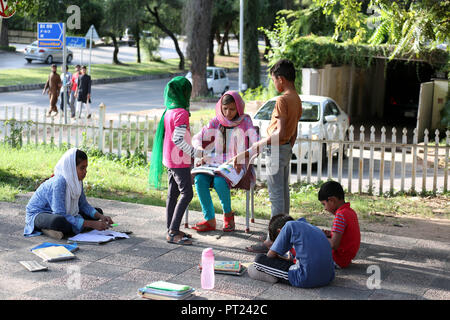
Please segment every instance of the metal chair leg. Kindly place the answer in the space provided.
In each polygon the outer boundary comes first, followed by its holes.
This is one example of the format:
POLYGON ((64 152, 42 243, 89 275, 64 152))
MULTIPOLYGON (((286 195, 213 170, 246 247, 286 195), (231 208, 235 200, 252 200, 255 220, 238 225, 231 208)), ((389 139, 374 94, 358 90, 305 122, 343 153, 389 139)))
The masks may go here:
POLYGON ((251 222, 254 223, 255 223, 254 214, 254 186, 252 186, 250 190, 251 200, 251 222))
POLYGON ((189 213, 189 209, 187 208, 185 212, 185 228, 189 228, 188 219, 189 213))
POLYGON ((250 197, 250 190, 246 191, 246 227, 245 232, 248 233, 250 232, 249 223, 250 209, 249 211, 250 197))

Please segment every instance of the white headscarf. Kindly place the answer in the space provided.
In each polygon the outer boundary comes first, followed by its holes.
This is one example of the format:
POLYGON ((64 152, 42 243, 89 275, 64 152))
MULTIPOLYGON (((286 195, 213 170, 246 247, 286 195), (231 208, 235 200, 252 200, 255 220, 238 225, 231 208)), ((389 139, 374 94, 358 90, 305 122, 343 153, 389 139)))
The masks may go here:
POLYGON ((77 148, 72 148, 65 153, 58 162, 54 170, 54 175, 60 175, 64 177, 66 181, 66 194, 65 199, 66 213, 75 216, 79 214, 79 209, 78 205, 79 199, 81 195, 82 189, 82 182, 78 178, 76 167, 76 154, 77 148))

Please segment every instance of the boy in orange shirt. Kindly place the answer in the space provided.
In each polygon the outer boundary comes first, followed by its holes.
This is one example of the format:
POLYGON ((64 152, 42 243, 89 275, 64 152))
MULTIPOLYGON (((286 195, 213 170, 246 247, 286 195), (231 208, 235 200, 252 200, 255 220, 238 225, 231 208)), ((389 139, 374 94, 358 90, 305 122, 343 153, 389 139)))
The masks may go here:
MULTIPOLYGON (((277 99, 267 131, 267 137, 259 141, 246 151, 238 155, 234 159, 234 166, 245 163, 243 159, 254 155, 261 152, 264 147, 267 155, 266 159, 267 181, 269 196, 271 203, 271 217, 281 214, 289 214, 290 208, 289 173, 290 162, 292 155, 292 149, 297 138, 298 123, 302 114, 302 103, 298 93, 295 87, 296 71, 293 63, 287 59, 283 59, 274 64, 270 70, 272 80, 277 91, 282 94, 277 99)), ((265 241, 255 245, 246 248, 248 251, 256 253, 267 253, 272 243, 268 235, 265 241)))
POLYGON ((348 266, 356 255, 360 246, 360 230, 357 215, 354 210, 350 208, 350 203, 345 202, 345 195, 342 187, 338 182, 332 181, 328 181, 321 186, 318 195, 318 199, 327 211, 335 215, 331 232, 324 230, 324 232, 329 239, 332 250, 333 259, 336 265, 341 268, 344 268, 348 266))

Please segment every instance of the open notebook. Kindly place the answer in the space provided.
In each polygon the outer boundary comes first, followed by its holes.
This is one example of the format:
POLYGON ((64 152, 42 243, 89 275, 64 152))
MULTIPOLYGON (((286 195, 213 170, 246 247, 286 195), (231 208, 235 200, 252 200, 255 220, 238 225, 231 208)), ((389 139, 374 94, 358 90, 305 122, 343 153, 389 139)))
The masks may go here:
POLYGON ((244 175, 244 170, 241 170, 240 173, 237 173, 236 169, 230 164, 225 163, 218 166, 210 165, 205 165, 193 168, 191 171, 192 174, 204 173, 212 176, 216 174, 221 175, 229 181, 233 187, 238 184, 244 175))
POLYGON ((127 234, 113 231, 111 230, 97 231, 99 230, 93 230, 89 232, 80 233, 75 236, 68 239, 69 244, 75 242, 83 244, 100 244, 108 242, 113 240, 120 239, 128 239, 129 237, 127 234))

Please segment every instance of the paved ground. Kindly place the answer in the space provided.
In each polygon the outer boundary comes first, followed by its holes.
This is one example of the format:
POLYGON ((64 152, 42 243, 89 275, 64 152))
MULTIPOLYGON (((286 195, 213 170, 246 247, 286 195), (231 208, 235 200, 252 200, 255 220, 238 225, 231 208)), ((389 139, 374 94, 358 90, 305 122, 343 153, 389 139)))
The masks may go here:
MULTIPOLYGON (((448 238, 448 224, 431 240, 427 237, 414 237, 412 232, 405 232, 403 236, 395 236, 387 233, 363 231, 361 248, 353 264, 347 269, 337 271, 335 280, 329 286, 312 289, 299 289, 280 284, 270 284, 253 280, 246 273, 241 277, 217 275, 215 289, 208 292, 200 288, 200 274, 196 268, 203 249, 210 246, 214 248, 216 259, 238 259, 244 262, 252 262, 254 255, 243 251, 244 247, 255 242, 265 229, 268 222, 258 219, 248 234, 244 232, 244 218, 238 216, 237 223, 238 231, 228 234, 218 231, 206 234, 193 233, 195 242, 193 246, 178 246, 167 243, 164 238, 165 214, 163 208, 96 199, 89 199, 91 204, 102 208, 118 223, 134 232, 129 239, 112 242, 102 246, 84 245, 77 251, 75 260, 46 264, 49 268, 47 272, 30 273, 17 262, 21 260, 41 260, 29 251, 33 246, 52 239, 43 236, 28 238, 22 237, 25 209, 30 194, 19 197, 15 203, 0 202, 0 299, 67 299, 72 300, 101 299, 140 300, 136 290, 150 282, 162 279, 196 287, 195 299, 222 300, 253 300, 278 299, 282 300, 375 299, 405 299, 409 300, 438 299, 450 300, 450 248, 448 238), (73 277, 79 269, 81 278, 81 286, 74 289, 73 277), (376 274, 380 275, 379 289, 369 288, 377 285, 376 274)), ((201 212, 190 212, 190 223, 200 220, 201 212)))

